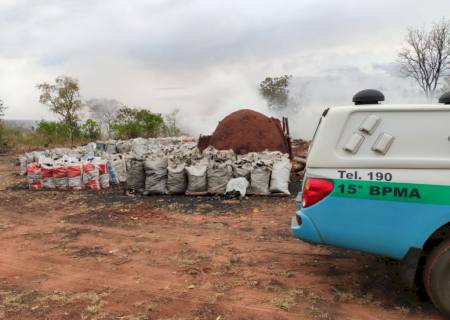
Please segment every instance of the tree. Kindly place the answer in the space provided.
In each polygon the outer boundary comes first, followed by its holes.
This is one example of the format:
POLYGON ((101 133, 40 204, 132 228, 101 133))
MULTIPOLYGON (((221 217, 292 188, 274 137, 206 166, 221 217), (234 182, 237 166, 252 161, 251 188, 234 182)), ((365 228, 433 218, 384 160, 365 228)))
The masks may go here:
POLYGON ((177 116, 180 110, 176 109, 170 113, 165 115, 164 118, 164 125, 163 127, 164 135, 168 137, 176 137, 181 135, 181 130, 177 127, 176 122, 177 116))
POLYGON ((50 84, 45 82, 37 85, 37 87, 41 92, 39 100, 41 103, 48 106, 50 110, 59 116, 61 121, 70 128, 70 136, 73 144, 74 134, 77 128, 79 119, 79 113, 83 105, 81 100, 79 84, 77 80, 66 76, 56 77, 55 84, 50 84))
POLYGON ((111 127, 114 134, 117 138, 123 139, 127 139, 141 137, 148 138, 153 137, 157 137, 164 123, 162 116, 151 112, 147 110, 127 107, 125 106, 118 110, 117 115, 111 127))
POLYGON ((398 54, 398 62, 400 66, 400 72, 402 76, 414 79, 423 91, 426 97, 430 99, 434 97, 439 84, 442 77, 448 75, 450 70, 450 21, 446 20, 442 20, 441 22, 433 24, 432 28, 429 31, 424 28, 412 28, 408 29, 405 45, 398 54))
POLYGON ((92 119, 88 119, 81 127, 81 132, 84 138, 91 140, 91 141, 99 139, 101 136, 101 129, 99 125, 96 121, 92 119))
POLYGON ((44 140, 46 144, 68 141, 66 140, 75 134, 70 126, 62 122, 59 122, 42 120, 38 122, 36 131, 44 140))
POLYGON ((1 142, 3 145, 3 140, 4 136, 2 120, 1 118, 4 116, 4 112, 6 109, 6 107, 1 99, 0 100, 0 144, 1 142))
POLYGON ((261 95, 267 102, 269 108, 276 111, 280 111, 284 109, 288 106, 289 102, 289 88, 288 90, 290 79, 293 77, 290 75, 282 75, 284 76, 274 78, 270 77, 266 77, 265 80, 260 83, 259 87, 259 91, 261 95))
POLYGON ((111 127, 116 117, 118 110, 125 105, 124 104, 114 99, 91 99, 86 102, 86 104, 89 109, 92 118, 96 120, 100 125, 103 133, 108 137, 110 137, 112 133, 111 127))

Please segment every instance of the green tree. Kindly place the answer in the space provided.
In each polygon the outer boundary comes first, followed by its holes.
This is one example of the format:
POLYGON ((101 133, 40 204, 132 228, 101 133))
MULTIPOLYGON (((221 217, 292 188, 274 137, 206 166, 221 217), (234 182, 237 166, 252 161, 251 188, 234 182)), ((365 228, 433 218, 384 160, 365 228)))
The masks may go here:
POLYGON ((127 139, 141 137, 148 138, 153 137, 157 137, 164 123, 162 116, 160 114, 156 114, 144 109, 131 108, 125 106, 118 110, 117 115, 111 127, 114 134, 117 138, 123 139, 127 139))
POLYGON ((81 127, 81 132, 84 138, 91 140, 91 141, 99 139, 101 136, 101 129, 99 125, 96 121, 92 119, 88 119, 81 127))
POLYGON ((83 106, 81 98, 79 85, 77 80, 66 76, 56 77, 55 84, 51 84, 45 82, 37 85, 37 87, 41 92, 39 100, 42 104, 47 105, 51 111, 58 115, 63 123, 69 127, 70 131, 70 137, 73 144, 74 135, 78 128, 79 114, 83 106))
POLYGON ((289 84, 292 77, 291 75, 284 75, 279 77, 266 77, 265 80, 260 83, 259 88, 259 92, 261 95, 267 102, 269 108, 276 111, 280 111, 284 109, 288 106, 289 102, 289 84))
POLYGON ((61 142, 67 141, 70 137, 75 135, 75 133, 71 127, 65 123, 52 121, 40 120, 42 121, 38 122, 36 132, 44 139, 46 144, 61 142))

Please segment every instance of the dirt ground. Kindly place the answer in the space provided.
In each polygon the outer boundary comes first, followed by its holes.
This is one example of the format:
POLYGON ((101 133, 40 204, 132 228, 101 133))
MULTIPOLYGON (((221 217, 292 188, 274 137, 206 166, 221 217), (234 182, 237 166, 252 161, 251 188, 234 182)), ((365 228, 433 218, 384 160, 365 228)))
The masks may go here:
POLYGON ((16 177, 12 156, 0 156, 0 319, 211 319, 215 320, 242 319, 443 319, 420 291, 407 290, 399 280, 397 263, 391 260, 353 252, 307 244, 291 237, 289 227, 291 217, 295 210, 294 198, 272 198, 252 197, 241 201, 204 197, 129 197, 117 190, 97 193, 85 191, 78 192, 29 191, 20 188, 24 178, 16 177))

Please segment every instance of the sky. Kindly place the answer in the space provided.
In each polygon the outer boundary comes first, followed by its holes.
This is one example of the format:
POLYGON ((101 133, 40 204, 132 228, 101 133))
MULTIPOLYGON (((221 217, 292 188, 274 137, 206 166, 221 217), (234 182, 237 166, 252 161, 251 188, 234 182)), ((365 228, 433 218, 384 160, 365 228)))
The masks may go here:
POLYGON ((450 0, 434 0, 432 5, 424 0, 335 1, 291 0, 266 1, 246 0, 74 0, 0 0, 0 97, 8 108, 5 115, 5 119, 55 119, 46 106, 40 104, 37 83, 54 81, 57 76, 66 75, 78 79, 84 100, 99 98, 116 99, 129 106, 143 107, 159 113, 168 113, 175 109, 180 110, 177 121, 184 131, 193 135, 211 133, 219 121, 230 112, 246 107, 274 116, 258 93, 258 85, 266 76, 292 75, 291 95, 298 97, 299 111, 288 113, 294 137, 310 138, 321 111, 328 106, 350 104, 353 93, 366 88, 375 88, 384 91, 387 103, 401 103, 422 102, 422 95, 411 81, 397 76, 395 63, 397 54, 403 44, 408 27, 427 26, 444 18, 450 11, 450 0))

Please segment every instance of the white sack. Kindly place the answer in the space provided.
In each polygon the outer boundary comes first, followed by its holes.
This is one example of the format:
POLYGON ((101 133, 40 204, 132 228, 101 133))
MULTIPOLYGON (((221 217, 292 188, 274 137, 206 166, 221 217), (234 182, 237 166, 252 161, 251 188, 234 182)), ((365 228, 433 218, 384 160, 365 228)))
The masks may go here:
POLYGON ((106 153, 111 154, 113 154, 117 153, 116 144, 114 143, 108 142, 110 143, 106 143, 106 145, 105 149, 106 153))
POLYGON ((243 177, 247 179, 248 180, 250 180, 250 176, 252 168, 251 165, 233 165, 233 176, 236 178, 243 177))
POLYGON ((208 193, 213 194, 221 194, 225 193, 226 187, 228 182, 232 177, 232 169, 230 165, 226 164, 218 164, 216 163, 208 167, 207 172, 207 179, 208 193))
POLYGON ((140 192, 144 192, 145 186, 145 176, 144 165, 143 160, 133 158, 127 159, 127 189, 136 191, 140 192))
POLYGON ((225 194, 227 194, 235 192, 239 192, 240 199, 241 198, 243 198, 246 194, 247 188, 249 187, 249 183, 247 179, 243 177, 238 177, 240 178, 234 178, 232 179, 227 183, 226 190, 225 194))
POLYGON ((283 158, 283 159, 274 163, 271 176, 270 187, 270 192, 283 193, 288 195, 290 194, 288 186, 289 186, 290 174, 292 166, 291 161, 287 158, 283 158))
POLYGON ((108 173, 104 174, 99 175, 99 183, 101 188, 104 189, 108 189, 110 186, 110 174, 108 173))
POLYGON ((150 159, 146 159, 144 163, 144 167, 146 176, 145 183, 145 195, 152 194, 166 194, 167 192, 166 186, 167 182, 167 166, 168 164, 167 159, 158 159, 154 160, 150 159))
POLYGON ((168 166, 167 189, 169 194, 183 194, 186 192, 187 184, 187 179, 185 169, 185 165, 183 164, 179 164, 181 165, 173 166, 168 166))
POLYGON ((131 143, 128 141, 119 141, 121 142, 117 142, 116 146, 118 153, 125 154, 130 152, 131 150, 131 143))
POLYGON ((261 167, 257 167, 252 170, 251 175, 251 192, 254 194, 258 194, 262 195, 269 194, 270 170, 268 167, 263 166, 261 167))
POLYGON ((126 163, 123 156, 121 155, 114 155, 114 156, 110 161, 113 170, 119 182, 126 182, 127 180, 126 163))
POLYGON ((207 177, 206 173, 207 169, 207 165, 202 164, 198 164, 192 166, 186 167, 188 182, 186 193, 206 192, 207 190, 207 177))

